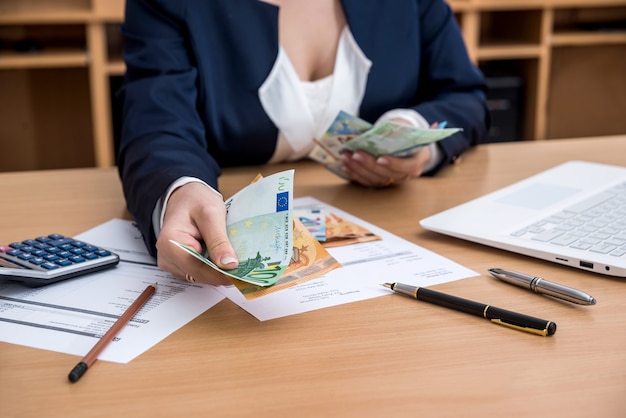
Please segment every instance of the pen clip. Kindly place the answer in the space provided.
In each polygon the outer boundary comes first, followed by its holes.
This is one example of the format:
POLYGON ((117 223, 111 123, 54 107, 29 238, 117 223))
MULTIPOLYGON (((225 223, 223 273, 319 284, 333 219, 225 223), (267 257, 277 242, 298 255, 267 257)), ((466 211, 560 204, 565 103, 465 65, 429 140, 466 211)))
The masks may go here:
POLYGON ((547 336, 548 334, 548 330, 546 329, 541 330, 539 329, 524 327, 512 324, 505 322, 500 319, 491 319, 492 322, 497 324, 521 331, 543 336, 547 336))

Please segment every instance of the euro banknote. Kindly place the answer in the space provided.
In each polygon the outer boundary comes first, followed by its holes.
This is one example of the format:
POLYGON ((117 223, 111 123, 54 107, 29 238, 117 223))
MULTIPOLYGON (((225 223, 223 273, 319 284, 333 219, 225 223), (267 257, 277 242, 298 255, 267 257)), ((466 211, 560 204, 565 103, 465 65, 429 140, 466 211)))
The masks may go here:
POLYGON ((236 269, 228 270, 221 269, 208 258, 197 252, 190 246, 173 241, 171 242, 213 268, 232 278, 260 286, 271 286, 276 283, 288 267, 292 255, 293 239, 293 190, 294 170, 287 170, 257 180, 242 189, 225 202, 227 211, 226 224, 228 237, 238 257, 239 265, 236 269))
POLYGON ((362 150, 376 157, 383 155, 389 155, 399 157, 408 157, 424 146, 443 139, 462 130, 458 128, 446 128, 434 127, 423 129, 388 121, 375 125, 348 113, 340 111, 331 125, 321 138, 314 138, 315 146, 309 154, 310 158, 325 165, 334 172, 339 172, 336 167, 339 162, 340 156, 343 151, 353 151, 362 150))

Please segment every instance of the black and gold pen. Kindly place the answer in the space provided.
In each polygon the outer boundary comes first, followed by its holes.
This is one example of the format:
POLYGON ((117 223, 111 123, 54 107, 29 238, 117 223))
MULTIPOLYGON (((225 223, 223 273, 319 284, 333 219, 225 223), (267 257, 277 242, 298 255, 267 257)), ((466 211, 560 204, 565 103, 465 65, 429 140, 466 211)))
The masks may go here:
POLYGON ((397 293, 412 297, 418 300, 434 304, 485 318, 497 324, 505 326, 522 331, 544 336, 553 335, 556 331, 557 326, 554 322, 541 319, 495 307, 485 304, 454 296, 422 287, 417 287, 399 283, 385 283, 381 285, 386 287, 397 293))

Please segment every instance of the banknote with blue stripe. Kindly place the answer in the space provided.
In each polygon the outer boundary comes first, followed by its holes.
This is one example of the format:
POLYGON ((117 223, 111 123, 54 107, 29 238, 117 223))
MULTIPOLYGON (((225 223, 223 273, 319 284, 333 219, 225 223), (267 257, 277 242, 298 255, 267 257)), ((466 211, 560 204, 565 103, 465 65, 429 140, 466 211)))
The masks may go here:
POLYGON ((271 286, 277 282, 288 267, 292 255, 293 239, 293 192, 294 170, 288 170, 258 179, 225 201, 227 212, 226 223, 228 236, 239 260, 239 266, 232 270, 222 270, 209 259, 188 246, 174 241, 172 242, 195 257, 226 275, 258 286, 271 286))

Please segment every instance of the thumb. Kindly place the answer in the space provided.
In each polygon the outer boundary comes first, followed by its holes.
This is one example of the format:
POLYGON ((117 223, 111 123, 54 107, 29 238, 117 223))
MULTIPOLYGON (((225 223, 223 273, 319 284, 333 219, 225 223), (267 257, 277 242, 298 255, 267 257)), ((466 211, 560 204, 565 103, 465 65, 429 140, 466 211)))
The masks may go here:
POLYGON ((219 267, 225 269, 235 269, 238 265, 238 258, 227 236, 226 232, 225 223, 218 226, 214 224, 208 227, 206 231, 202 231, 202 234, 205 239, 205 245, 206 245, 209 258, 219 267))

